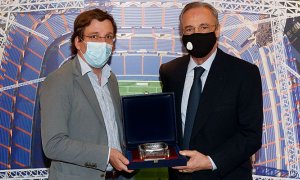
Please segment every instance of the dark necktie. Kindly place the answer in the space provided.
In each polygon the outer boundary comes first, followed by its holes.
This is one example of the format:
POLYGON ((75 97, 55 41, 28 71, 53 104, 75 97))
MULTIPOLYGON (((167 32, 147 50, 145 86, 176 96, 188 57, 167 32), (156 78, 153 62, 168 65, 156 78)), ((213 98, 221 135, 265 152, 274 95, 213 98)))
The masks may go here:
POLYGON ((201 75, 202 75, 205 70, 205 69, 200 66, 194 68, 194 78, 192 86, 190 91, 187 108, 186 115, 185 125, 184 132, 183 145, 183 149, 189 149, 189 144, 193 126, 195 118, 197 111, 201 93, 202 89, 201 75))

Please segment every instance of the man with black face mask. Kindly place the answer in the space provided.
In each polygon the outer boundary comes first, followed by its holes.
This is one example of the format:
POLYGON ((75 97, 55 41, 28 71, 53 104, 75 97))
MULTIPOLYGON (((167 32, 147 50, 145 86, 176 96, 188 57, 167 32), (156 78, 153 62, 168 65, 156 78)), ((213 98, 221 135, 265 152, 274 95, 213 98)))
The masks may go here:
POLYGON ((260 74, 257 66, 254 65, 225 53, 218 47, 217 40, 220 35, 220 26, 218 20, 218 13, 216 9, 208 3, 198 2, 194 2, 186 5, 182 11, 180 17, 180 27, 182 35, 182 41, 189 54, 161 65, 160 70, 160 78, 162 85, 163 92, 175 92, 177 127, 179 143, 182 149, 180 153, 189 159, 186 166, 182 166, 174 167, 169 169, 169 179, 183 179, 208 180, 212 179, 233 180, 245 180, 252 179, 252 169, 250 157, 261 147, 262 125, 263 117, 262 88, 260 74))

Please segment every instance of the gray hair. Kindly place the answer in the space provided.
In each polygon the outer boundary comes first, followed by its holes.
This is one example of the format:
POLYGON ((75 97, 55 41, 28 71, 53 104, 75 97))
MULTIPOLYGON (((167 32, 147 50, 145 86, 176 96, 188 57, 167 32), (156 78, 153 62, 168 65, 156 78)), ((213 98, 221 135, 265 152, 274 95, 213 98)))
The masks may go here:
POLYGON ((211 11, 211 12, 216 19, 216 25, 219 25, 218 14, 218 10, 210 4, 208 3, 196 1, 197 2, 193 2, 186 4, 184 8, 183 8, 179 17, 180 23, 180 32, 182 29, 182 18, 184 14, 185 13, 189 10, 195 8, 201 7, 206 8, 211 11))

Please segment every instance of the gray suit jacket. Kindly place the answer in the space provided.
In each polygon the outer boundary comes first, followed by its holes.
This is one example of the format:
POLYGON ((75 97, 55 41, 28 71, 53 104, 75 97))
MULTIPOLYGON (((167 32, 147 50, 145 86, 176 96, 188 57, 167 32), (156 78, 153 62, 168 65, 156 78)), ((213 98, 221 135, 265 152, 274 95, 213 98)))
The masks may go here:
MULTIPOLYGON (((52 179, 105 179, 104 174, 107 166, 109 149, 107 133, 102 113, 91 83, 87 74, 81 76, 81 70, 78 58, 75 57, 46 78, 41 87, 40 92, 40 104, 42 121, 41 126, 42 142, 45 155, 52 160, 49 178, 52 179)), ((108 86, 115 110, 116 119, 120 136, 121 147, 124 148, 123 134, 121 118, 121 112, 120 97, 117 80, 115 75, 112 72, 108 82, 108 86)))

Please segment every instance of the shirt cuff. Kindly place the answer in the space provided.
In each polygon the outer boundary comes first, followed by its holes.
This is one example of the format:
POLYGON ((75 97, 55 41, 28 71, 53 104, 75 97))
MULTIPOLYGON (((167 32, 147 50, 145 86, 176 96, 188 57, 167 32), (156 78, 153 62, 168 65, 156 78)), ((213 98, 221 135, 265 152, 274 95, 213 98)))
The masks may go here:
POLYGON ((210 156, 207 156, 209 159, 212 165, 212 171, 216 170, 217 168, 217 167, 213 161, 210 156))
POLYGON ((108 153, 108 157, 107 164, 106 171, 113 171, 113 167, 112 166, 109 162, 110 152, 111 152, 111 148, 110 147, 108 153))
POLYGON ((107 161, 107 166, 109 164, 109 160, 111 149, 112 148, 109 148, 107 161))

